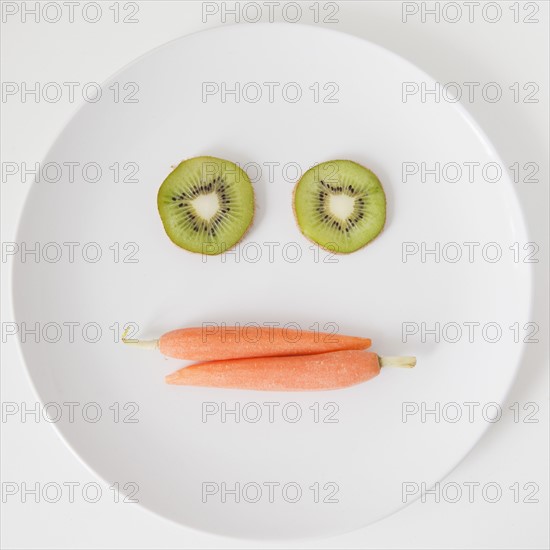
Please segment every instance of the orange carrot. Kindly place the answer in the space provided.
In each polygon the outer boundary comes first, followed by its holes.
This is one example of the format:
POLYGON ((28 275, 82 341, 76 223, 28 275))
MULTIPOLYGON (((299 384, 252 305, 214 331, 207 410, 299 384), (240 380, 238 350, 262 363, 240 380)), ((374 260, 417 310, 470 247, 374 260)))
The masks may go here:
POLYGON ((364 338, 283 328, 252 326, 241 326, 231 327, 206 325, 202 327, 181 329, 166 333, 157 340, 146 341, 127 339, 125 333, 122 338, 123 343, 150 349, 158 349, 166 356, 181 359, 203 361, 253 357, 300 355, 316 354, 342 350, 359 350, 368 348, 371 344, 370 339, 364 338))
POLYGON ((273 391, 302 391, 329 390, 343 388, 364 382, 378 375, 382 366, 414 367, 416 363, 415 357, 380 357, 372 352, 353 350, 345 350, 315 355, 237 359, 199 363, 181 369, 165 377, 166 383, 180 385, 273 391))

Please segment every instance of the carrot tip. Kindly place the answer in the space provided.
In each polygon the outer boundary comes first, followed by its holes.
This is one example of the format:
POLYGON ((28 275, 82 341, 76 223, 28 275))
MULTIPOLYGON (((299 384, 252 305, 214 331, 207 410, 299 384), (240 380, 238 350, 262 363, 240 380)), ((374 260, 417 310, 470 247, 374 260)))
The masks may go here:
POLYGON ((179 375, 178 372, 174 372, 165 376, 165 382, 168 384, 175 384, 178 379, 179 379, 179 375))

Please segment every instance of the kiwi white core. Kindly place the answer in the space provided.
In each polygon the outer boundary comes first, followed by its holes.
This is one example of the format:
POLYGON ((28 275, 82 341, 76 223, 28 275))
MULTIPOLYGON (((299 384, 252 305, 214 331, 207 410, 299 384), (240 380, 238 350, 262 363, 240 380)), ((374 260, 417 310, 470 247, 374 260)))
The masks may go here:
POLYGON ((331 214, 343 221, 347 220, 349 216, 350 217, 354 210, 355 202, 355 198, 346 194, 340 194, 336 195, 330 194, 328 202, 328 208, 331 214))
POLYGON ((215 216, 218 211, 220 207, 218 196, 216 192, 200 195, 191 202, 192 205, 197 215, 206 221, 208 221, 215 216))

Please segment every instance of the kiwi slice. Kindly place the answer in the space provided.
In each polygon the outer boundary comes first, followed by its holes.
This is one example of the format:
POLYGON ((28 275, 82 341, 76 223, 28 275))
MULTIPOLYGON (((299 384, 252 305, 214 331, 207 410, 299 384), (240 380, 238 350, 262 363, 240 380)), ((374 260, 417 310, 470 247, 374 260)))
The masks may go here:
POLYGON ((298 225, 305 236, 327 250, 338 253, 351 253, 365 246, 381 232, 385 224, 386 212, 386 200, 384 191, 380 182, 374 173, 358 163, 347 160, 335 160, 319 164, 306 171, 294 188, 294 210, 298 225))
POLYGON ((213 255, 220 254, 231 248, 240 241, 251 224, 254 214, 254 192, 249 177, 240 167, 230 161, 208 156, 190 158, 182 162, 169 174, 160 187, 157 198, 158 210, 166 232, 170 239, 178 246, 192 252, 213 255))

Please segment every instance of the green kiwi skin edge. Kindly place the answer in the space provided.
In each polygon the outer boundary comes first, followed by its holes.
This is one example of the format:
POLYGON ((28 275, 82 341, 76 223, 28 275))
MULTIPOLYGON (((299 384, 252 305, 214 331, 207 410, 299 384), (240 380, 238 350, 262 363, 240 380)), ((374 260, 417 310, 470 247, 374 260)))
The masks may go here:
POLYGON ((332 254, 342 255, 348 255, 363 249, 377 239, 384 229, 386 224, 387 214, 386 210, 387 202, 385 191, 379 179, 373 171, 361 164, 347 159, 335 159, 316 164, 305 172, 296 183, 293 189, 292 198, 292 207, 295 220, 300 231, 307 240, 332 254), (354 250, 348 251, 334 250, 333 248, 329 248, 305 233, 299 222, 298 215, 296 209, 296 194, 300 184, 306 175, 320 166, 324 164, 337 163, 341 162, 346 163, 351 163, 358 166, 367 171, 375 177, 379 184, 384 201, 384 210, 382 223, 377 233, 369 240, 354 250))

